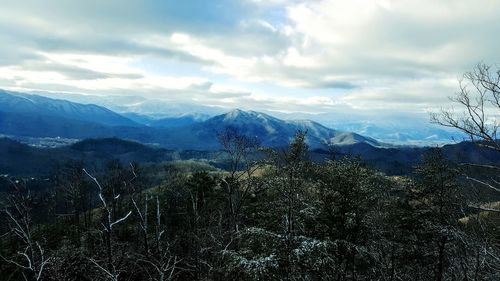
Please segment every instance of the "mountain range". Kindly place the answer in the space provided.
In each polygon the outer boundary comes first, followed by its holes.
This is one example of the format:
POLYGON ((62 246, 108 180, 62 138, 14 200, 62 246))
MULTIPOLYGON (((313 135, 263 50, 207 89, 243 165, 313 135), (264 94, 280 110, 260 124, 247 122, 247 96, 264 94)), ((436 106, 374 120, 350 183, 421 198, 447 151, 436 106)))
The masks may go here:
MULTIPOLYGON (((285 112, 260 110, 260 112, 285 120, 312 120, 330 128, 334 128, 338 130, 352 132, 388 143, 404 145, 441 145, 463 139, 463 136, 452 130, 429 122, 429 115, 424 112, 410 115, 406 112, 379 112, 368 115, 362 111, 343 111, 336 110, 324 112, 309 113, 301 112, 285 112)), ((231 109, 214 106, 202 105, 187 101, 168 101, 153 97, 126 95, 112 95, 108 96, 86 95, 71 93, 47 92, 31 92, 38 95, 66 100, 78 103, 93 104, 105 107, 127 117, 136 122, 149 125, 156 120, 183 117, 187 118, 192 117, 198 121, 201 115, 205 119, 225 113, 231 109)))
POLYGON ((264 147, 281 147, 286 146, 298 130, 307 131, 308 137, 308 143, 312 149, 325 149, 334 145, 349 145, 357 143, 365 143, 375 146, 382 145, 377 140, 354 133, 335 130, 309 120, 282 120, 264 113, 252 111, 235 110, 209 118, 205 115, 195 115, 191 114, 159 119, 150 118, 135 113, 119 114, 104 107, 91 104, 84 104, 23 93, 0 91, 0 134, 11 136, 34 137, 56 137, 78 139, 116 137, 138 141, 143 143, 156 144, 165 148, 181 150, 216 150, 221 147, 217 139, 217 134, 230 127, 247 136, 258 139, 264 147))
MULTIPOLYGON (((55 162, 73 160, 101 164, 112 159, 117 159, 122 162, 160 162, 174 160, 203 159, 216 166, 224 165, 218 151, 222 148, 216 136, 229 128, 233 129, 246 136, 256 139, 265 147, 286 147, 298 130, 307 132, 307 140, 311 150, 311 158, 317 162, 333 157, 341 157, 347 155, 360 156, 370 165, 387 174, 407 174, 418 164, 424 154, 432 148, 426 147, 402 146, 390 145, 372 138, 352 132, 332 129, 311 120, 285 120, 260 112, 236 109, 225 113, 212 115, 199 113, 189 113, 166 117, 151 116, 132 112, 118 113, 99 105, 78 103, 29 94, 5 91, 0 91, 0 134, 9 138, 0 138, 0 173, 25 174, 48 173, 55 162), (46 145, 52 138, 57 145, 46 145), (38 147, 28 145, 24 143, 36 144, 38 147), (24 144, 14 140, 22 140, 24 144)), ((445 145, 441 149, 446 157, 457 162, 484 163, 496 163, 500 160, 497 155, 479 150, 475 144, 464 142, 452 145, 445 145)))

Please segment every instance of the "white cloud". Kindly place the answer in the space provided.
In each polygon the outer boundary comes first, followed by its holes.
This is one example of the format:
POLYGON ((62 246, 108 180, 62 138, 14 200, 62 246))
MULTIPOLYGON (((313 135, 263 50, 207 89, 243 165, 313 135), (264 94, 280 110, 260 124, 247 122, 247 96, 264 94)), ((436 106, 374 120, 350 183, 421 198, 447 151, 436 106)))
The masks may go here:
POLYGON ((161 1, 85 1, 79 2, 55 1, 48 4, 35 1, 7 1, 0 13, 0 38, 4 43, 0 48, 0 87, 13 87, 46 90, 66 90, 107 94, 122 93, 171 97, 260 109, 321 111, 337 109, 341 106, 368 111, 374 109, 401 110, 420 112, 447 104, 447 97, 455 91, 457 78, 479 61, 500 63, 499 38, 500 2, 485 0, 470 1, 466 0, 253 0, 227 1, 218 6, 211 1, 197 1, 198 9, 189 9, 183 1, 166 4, 161 1))

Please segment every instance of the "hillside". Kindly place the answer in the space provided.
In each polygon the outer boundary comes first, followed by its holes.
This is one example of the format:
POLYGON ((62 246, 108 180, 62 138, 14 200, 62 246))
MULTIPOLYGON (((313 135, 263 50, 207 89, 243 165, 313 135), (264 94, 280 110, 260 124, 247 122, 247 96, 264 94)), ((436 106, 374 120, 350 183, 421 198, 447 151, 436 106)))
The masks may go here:
POLYGON ((146 146, 136 142, 128 141, 114 138, 98 139, 89 139, 67 146, 56 148, 42 148, 32 147, 12 140, 7 138, 0 138, 0 174, 29 175, 45 175, 51 172, 56 164, 68 161, 81 161, 86 164, 94 167, 95 166, 105 165, 108 161, 116 159, 125 164, 136 162, 140 163, 169 161, 173 159, 173 152, 164 149, 146 146))
MULTIPOLYGON (((12 174, 31 175, 46 174, 51 171, 55 164, 71 160, 77 160, 92 165, 102 165, 113 159, 117 159, 125 164, 132 162, 144 163, 149 162, 156 163, 173 160, 194 160, 207 161, 216 166, 224 165, 221 153, 214 150, 185 150, 175 152, 161 148, 144 145, 140 143, 115 138, 87 139, 71 145, 55 148, 42 148, 29 146, 7 138, 0 138, 0 174, 12 174)), ((387 148, 373 146, 367 143, 356 143, 356 144, 332 146, 328 150, 322 149, 312 149, 310 153, 311 159, 316 162, 323 162, 328 159, 347 157, 345 156, 359 157, 370 166, 389 175, 406 175, 412 172, 415 166, 419 164, 424 154, 433 148, 425 147, 416 148, 406 147, 399 147, 387 148)), ((494 164, 500 162, 500 156, 496 153, 485 150, 470 142, 457 143, 440 148, 446 158, 456 163, 494 164)))

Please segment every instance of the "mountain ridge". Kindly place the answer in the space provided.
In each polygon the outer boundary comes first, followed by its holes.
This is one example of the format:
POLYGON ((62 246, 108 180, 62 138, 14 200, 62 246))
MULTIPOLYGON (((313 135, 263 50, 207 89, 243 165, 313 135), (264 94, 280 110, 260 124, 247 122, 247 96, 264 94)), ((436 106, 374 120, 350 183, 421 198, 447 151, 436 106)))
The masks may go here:
MULTIPOLYGON (((0 91, 0 133, 11 135, 39 137, 58 137, 79 139, 90 138, 116 137, 138 141, 144 143, 154 143, 170 149, 216 150, 221 147, 216 136, 227 128, 236 128, 241 134, 257 138, 264 146, 273 147, 285 147, 295 135, 297 131, 306 131, 308 135, 308 143, 312 149, 325 148, 332 145, 344 145, 362 142, 377 146, 381 144, 377 141, 351 132, 345 132, 332 129, 310 120, 283 120, 261 112, 237 109, 205 119, 206 117, 197 118, 190 115, 185 115, 175 119, 151 121, 149 125, 139 124, 102 106, 80 104, 67 101, 20 93, 11 94, 5 91, 0 91)), ((149 122, 147 118, 143 121, 149 122)))
POLYGON ((37 95, 25 94, 25 93, 5 91, 0 89, 0 107, 1 111, 12 113, 20 113, 45 116, 61 117, 62 118, 101 124, 108 126, 127 126, 136 127, 141 125, 127 118, 104 107, 93 104, 84 104, 71 102, 66 100, 49 98, 37 95))

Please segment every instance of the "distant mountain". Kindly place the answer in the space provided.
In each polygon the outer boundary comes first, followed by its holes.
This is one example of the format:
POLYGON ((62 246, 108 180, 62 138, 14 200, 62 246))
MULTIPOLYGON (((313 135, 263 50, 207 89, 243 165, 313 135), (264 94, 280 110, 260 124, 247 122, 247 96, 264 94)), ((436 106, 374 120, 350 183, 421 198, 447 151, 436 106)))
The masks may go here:
POLYGON ((36 95, 32 95, 15 92, 8 92, 0 89, 0 112, 29 115, 31 116, 54 117, 85 122, 94 123, 107 126, 127 126, 131 127, 140 126, 139 124, 106 108, 91 104, 83 104, 70 102, 65 100, 53 99, 36 95))
POLYGON ((165 117, 153 117, 151 116, 128 112, 129 113, 122 113, 122 115, 137 123, 147 126, 159 128, 166 128, 179 127, 191 125, 197 123, 203 122, 211 117, 210 115, 190 113, 186 114, 180 114, 175 116, 165 117))
POLYGON ((339 158, 347 156, 355 157, 359 157, 369 165, 389 175, 406 175, 411 173, 417 165, 421 163, 424 155, 432 149, 439 149, 446 158, 455 163, 465 163, 495 165, 500 164, 500 153, 480 147, 474 143, 466 141, 458 143, 446 145, 442 147, 410 147, 406 146, 392 147, 377 147, 364 143, 357 143, 352 145, 336 146, 332 147, 329 151, 321 150, 315 150, 311 152, 312 156, 317 162, 329 158, 339 158))
POLYGON ((150 99, 145 99, 147 100, 127 103, 107 103, 105 106, 116 112, 123 113, 133 113, 151 116, 157 118, 177 117, 183 115, 192 115, 199 114, 212 116, 223 113, 226 109, 218 107, 205 106, 199 104, 183 102, 172 102, 150 99))
POLYGON ((341 112, 335 111, 315 114, 307 113, 287 113, 273 112, 272 115, 285 120, 292 119, 306 119, 318 122, 328 127, 339 130, 353 132, 358 134, 376 139, 382 142, 400 145, 416 145, 420 146, 433 145, 442 145, 453 141, 462 140, 464 136, 455 130, 430 123, 428 113, 410 114, 406 112, 394 112, 396 113, 383 112, 379 114, 364 114, 360 111, 341 112))
MULTIPOLYGON (((465 137, 456 131, 429 123, 429 117, 427 113, 419 113, 409 114, 405 112, 382 112, 374 114, 361 111, 354 111, 348 108, 344 110, 340 108, 329 112, 315 113, 306 113, 294 112, 286 113, 274 111, 261 111, 284 120, 292 120, 303 119, 315 121, 328 127, 343 131, 352 132, 379 140, 386 143, 416 145, 420 146, 431 145, 442 145, 454 141, 461 140, 465 137)), ((197 104, 192 102, 175 102, 139 96, 127 95, 110 95, 106 96, 92 95, 85 95, 70 93, 36 92, 36 94, 53 98, 58 98, 80 103, 100 105, 119 113, 138 123, 147 125, 152 124, 147 119, 151 120, 177 118, 181 115, 191 115, 202 114, 211 117, 221 114, 230 110, 224 108, 197 104)))
POLYGON ((191 125, 205 121, 210 118, 210 116, 202 114, 183 114, 178 116, 177 116, 158 119, 153 121, 149 123, 149 126, 153 127, 164 128, 168 128, 188 126, 191 125))
POLYGON ((85 95, 72 93, 44 92, 34 92, 35 94, 48 97, 62 99, 78 103, 90 104, 94 104, 102 106, 124 115, 133 114, 141 116, 147 116, 156 119, 175 117, 188 114, 193 115, 199 114, 213 116, 228 111, 220 107, 200 105, 193 102, 165 101, 165 100, 146 98, 141 96, 125 95, 109 95, 105 96, 93 95, 85 95))
POLYGON ((121 115, 139 124, 146 125, 144 126, 148 126, 152 123, 154 122, 159 118, 155 118, 151 116, 147 115, 137 114, 139 113, 126 112, 128 113, 121 113, 121 115))
POLYGON ((287 121, 279 119, 263 113, 252 111, 245 111, 237 109, 227 113, 213 117, 205 121, 177 129, 164 140, 166 147, 173 147, 187 149, 216 149, 220 147, 217 138, 217 134, 222 132, 229 127, 235 129, 242 134, 259 140, 263 146, 272 147, 282 147, 287 146, 298 130, 307 131, 307 141, 311 148, 326 148, 331 145, 344 145, 362 142, 368 143, 372 145, 380 145, 376 140, 352 133, 338 131, 325 127, 318 123, 310 121, 287 121))
POLYGON ((449 129, 445 129, 438 125, 430 124, 428 120, 423 120, 416 124, 412 124, 405 120, 398 118, 398 124, 388 124, 378 125, 368 122, 346 122, 337 124, 337 127, 346 130, 356 132, 363 135, 372 137, 378 140, 395 144, 418 145, 429 145, 450 143, 452 140, 461 139, 460 134, 455 131, 449 129))
POLYGON ((374 146, 381 145, 376 140, 353 133, 334 130, 312 121, 282 120, 260 112, 236 110, 209 118, 209 115, 188 113, 160 119, 156 119, 138 114, 128 114, 130 119, 116 113, 101 106, 82 104, 32 95, 0 91, 0 134, 23 137, 55 137, 75 139, 116 137, 124 139, 128 139, 150 144, 157 144, 167 148, 183 150, 216 150, 221 147, 216 136, 230 126, 242 134, 259 140, 263 146, 272 147, 280 147, 287 146, 298 130, 306 131, 308 135, 307 140, 311 148, 327 148, 332 145, 347 145, 359 143, 367 143, 374 146))

